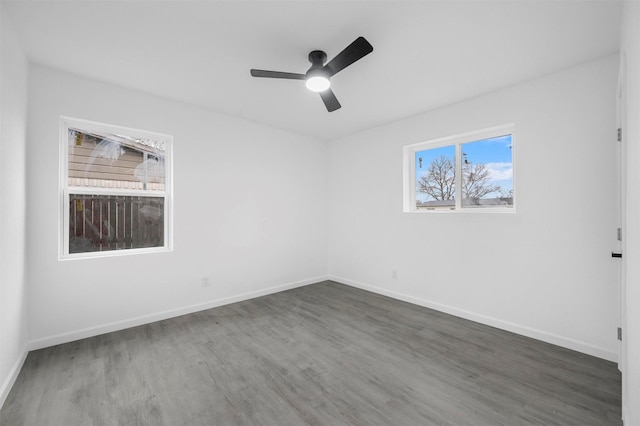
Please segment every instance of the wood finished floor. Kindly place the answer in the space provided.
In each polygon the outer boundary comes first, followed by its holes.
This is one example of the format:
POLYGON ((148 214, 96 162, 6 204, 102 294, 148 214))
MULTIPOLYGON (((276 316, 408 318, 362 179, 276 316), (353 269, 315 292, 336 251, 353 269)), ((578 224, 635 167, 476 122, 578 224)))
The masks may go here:
POLYGON ((325 282, 155 323, 31 352, 0 414, 1 425, 317 425, 621 425, 621 376, 613 363, 399 301, 331 282, 325 282))

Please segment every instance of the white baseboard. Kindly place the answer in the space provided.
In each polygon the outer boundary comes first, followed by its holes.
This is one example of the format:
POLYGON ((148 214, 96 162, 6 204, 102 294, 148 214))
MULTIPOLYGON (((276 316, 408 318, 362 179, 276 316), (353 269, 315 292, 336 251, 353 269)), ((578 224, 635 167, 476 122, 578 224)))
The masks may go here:
POLYGON ((563 347, 600 358, 610 361, 618 362, 618 354, 607 349, 595 346, 589 343, 543 331, 496 318, 480 314, 408 295, 337 276, 329 275, 329 280, 393 298, 399 300, 425 307, 483 324, 563 347))
POLYGON ((295 288, 327 280, 328 276, 322 276, 276 286, 260 290, 208 301, 200 304, 196 304, 147 315, 142 316, 93 327, 86 328, 30 341, 28 344, 28 350, 35 350, 69 342, 142 325, 188 314, 229 304, 243 301, 295 288))
POLYGON ((24 363, 29 352, 25 348, 21 356, 17 359, 9 373, 8 377, 5 380, 0 387, 0 409, 3 406, 9 394, 12 387, 15 382, 24 363))
MULTIPOLYGON (((56 345, 150 323, 250 299, 267 295, 327 280, 333 281, 407 302, 508 331, 611 361, 618 362, 618 354, 607 349, 595 346, 585 342, 517 324, 499 319, 408 295, 337 276, 327 275, 303 280, 224 298, 212 300, 199 304, 192 305, 94 327, 87 328, 30 341, 27 346, 27 350, 35 350, 56 345)), ((7 379, 0 391, 0 397, 6 397, 15 377, 7 379)), ((26 357, 26 352, 16 367, 16 376, 26 357)))

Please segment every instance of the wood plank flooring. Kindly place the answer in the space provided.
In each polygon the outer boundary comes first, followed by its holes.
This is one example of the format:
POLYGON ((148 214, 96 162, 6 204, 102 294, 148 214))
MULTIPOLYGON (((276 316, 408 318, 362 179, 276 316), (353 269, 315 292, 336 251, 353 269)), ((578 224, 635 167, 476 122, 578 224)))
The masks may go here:
POLYGON ((0 414, 1 425, 329 425, 621 425, 621 378, 615 364, 555 346, 329 281, 151 324, 31 352, 0 414))

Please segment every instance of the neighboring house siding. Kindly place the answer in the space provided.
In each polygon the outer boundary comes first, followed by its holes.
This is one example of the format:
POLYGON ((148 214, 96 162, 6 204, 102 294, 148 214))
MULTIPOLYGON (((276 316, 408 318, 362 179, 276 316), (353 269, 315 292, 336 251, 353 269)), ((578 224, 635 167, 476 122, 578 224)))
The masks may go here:
MULTIPOLYGON (((144 152, 139 150, 85 135, 70 149, 69 158, 69 186, 133 189, 164 190, 163 180, 153 168, 149 167, 145 174, 144 152), (146 189, 144 185, 145 179, 147 183, 146 189)), ((157 161, 155 156, 151 156, 147 163, 148 167, 157 161)))

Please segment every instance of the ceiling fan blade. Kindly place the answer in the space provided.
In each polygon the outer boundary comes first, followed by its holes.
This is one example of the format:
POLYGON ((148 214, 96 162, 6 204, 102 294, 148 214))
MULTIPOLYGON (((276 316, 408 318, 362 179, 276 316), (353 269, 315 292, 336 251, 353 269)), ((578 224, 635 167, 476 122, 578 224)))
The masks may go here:
POLYGON ((250 72, 253 77, 277 78, 284 79, 288 79, 305 80, 307 75, 303 74, 285 72, 271 71, 255 69, 251 69, 250 72))
POLYGON ((360 36, 323 67, 328 71, 330 77, 362 58, 373 51, 373 47, 364 37, 360 36))
POLYGON ((342 107, 341 106, 335 95, 330 88, 323 91, 319 93, 328 111, 328 112, 332 112, 342 107))

